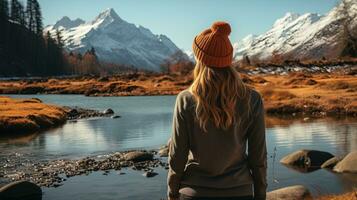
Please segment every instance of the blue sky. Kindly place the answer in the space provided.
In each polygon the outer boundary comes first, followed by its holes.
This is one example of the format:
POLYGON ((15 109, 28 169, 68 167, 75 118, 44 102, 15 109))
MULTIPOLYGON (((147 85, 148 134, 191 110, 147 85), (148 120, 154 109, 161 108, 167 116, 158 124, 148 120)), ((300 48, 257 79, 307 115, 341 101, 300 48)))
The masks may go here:
POLYGON ((223 20, 231 23, 232 31, 230 38, 233 43, 249 34, 260 34, 266 32, 271 27, 275 20, 284 16, 286 12, 301 13, 305 13, 309 12, 323 14, 327 12, 337 4, 340 0, 238 0, 39 0, 42 10, 45 25, 54 23, 63 16, 67 16, 72 19, 77 18, 81 18, 87 21, 95 18, 99 13, 107 8, 114 8, 121 18, 131 23, 138 24, 148 28, 155 34, 165 34, 180 48, 187 50, 191 50, 191 46, 194 36, 206 28, 210 26, 212 22, 219 20, 223 20))

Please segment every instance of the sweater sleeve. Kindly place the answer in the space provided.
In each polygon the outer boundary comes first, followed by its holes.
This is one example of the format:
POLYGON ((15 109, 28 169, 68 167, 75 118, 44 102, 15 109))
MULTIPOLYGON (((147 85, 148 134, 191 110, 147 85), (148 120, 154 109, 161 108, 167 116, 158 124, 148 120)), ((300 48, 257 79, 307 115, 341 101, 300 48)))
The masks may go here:
POLYGON ((180 182, 184 172, 188 157, 189 149, 188 129, 187 124, 188 124, 187 119, 185 116, 185 106, 187 106, 187 102, 183 99, 181 95, 178 95, 174 111, 173 120, 173 125, 172 129, 171 142, 169 146, 169 154, 168 158, 169 168, 167 181, 168 183, 168 196, 174 198, 178 198, 179 194, 180 182))
POLYGON ((248 129, 248 163, 252 174, 254 187, 254 200, 266 200, 266 194, 267 182, 266 178, 267 168, 267 155, 265 135, 265 123, 264 116, 265 112, 263 102, 261 97, 257 92, 257 99, 255 102, 255 106, 253 104, 252 121, 248 129))

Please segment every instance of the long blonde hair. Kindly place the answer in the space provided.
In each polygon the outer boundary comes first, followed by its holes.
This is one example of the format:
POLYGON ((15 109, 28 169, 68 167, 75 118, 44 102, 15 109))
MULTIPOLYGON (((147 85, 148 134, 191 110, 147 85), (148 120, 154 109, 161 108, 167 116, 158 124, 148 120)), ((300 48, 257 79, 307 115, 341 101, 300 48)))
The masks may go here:
POLYGON ((233 67, 219 68, 206 67, 203 63, 197 61, 193 74, 194 80, 189 90, 193 95, 196 101, 196 114, 200 127, 207 133, 207 124, 212 121, 216 128, 221 128, 225 130, 231 127, 233 123, 240 123, 240 117, 236 115, 237 109, 237 101, 241 100, 243 104, 247 98, 249 98, 247 86, 243 82, 238 73, 233 67))

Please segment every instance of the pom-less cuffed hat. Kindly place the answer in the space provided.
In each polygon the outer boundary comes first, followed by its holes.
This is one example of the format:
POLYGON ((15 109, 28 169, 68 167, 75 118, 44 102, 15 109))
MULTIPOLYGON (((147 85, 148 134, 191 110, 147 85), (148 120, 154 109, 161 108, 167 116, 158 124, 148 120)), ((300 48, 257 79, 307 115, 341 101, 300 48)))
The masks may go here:
POLYGON ((231 32, 231 28, 229 24, 225 22, 215 22, 210 29, 207 29, 195 37, 193 44, 193 51, 196 58, 205 65, 211 67, 221 68, 228 67, 232 64, 233 54, 233 48, 231 43, 228 37, 231 32))

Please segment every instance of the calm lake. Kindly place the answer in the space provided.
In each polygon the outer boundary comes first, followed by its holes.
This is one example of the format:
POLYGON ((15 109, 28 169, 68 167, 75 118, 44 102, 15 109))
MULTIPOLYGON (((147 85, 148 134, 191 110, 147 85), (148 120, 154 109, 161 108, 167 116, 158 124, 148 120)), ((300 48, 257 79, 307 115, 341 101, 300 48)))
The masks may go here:
MULTIPOLYGON (((100 110, 111 108, 122 117, 118 119, 104 118, 97 118, 67 123, 61 127, 49 130, 39 134, 35 134, 13 139, 0 138, 0 158, 15 153, 22 155, 24 159, 45 160, 67 158, 79 158, 91 155, 101 155, 116 151, 135 149, 156 149, 166 143, 170 136, 173 106, 176 96, 115 97, 87 97, 79 95, 9 95, 16 98, 27 98, 36 97, 47 103, 70 106, 76 106, 100 110)), ((304 119, 284 120, 268 117, 267 122, 268 164, 268 178, 269 190, 291 185, 301 184, 309 188, 315 195, 348 191, 357 186, 357 175, 347 174, 337 174, 322 169, 307 173, 302 173, 286 167, 280 164, 279 160, 285 155, 299 149, 311 149, 327 151, 335 155, 342 155, 357 149, 357 119, 304 119)), ((119 175, 115 170, 106 176, 99 172, 81 176, 72 177, 65 181, 63 186, 56 188, 43 188, 44 194, 43 199, 94 199, 123 199, 142 200, 164 198, 166 193, 166 170, 160 167, 154 169, 159 175, 152 178, 146 178, 142 176, 142 172, 135 171, 128 169, 123 171, 127 174, 119 175)))

